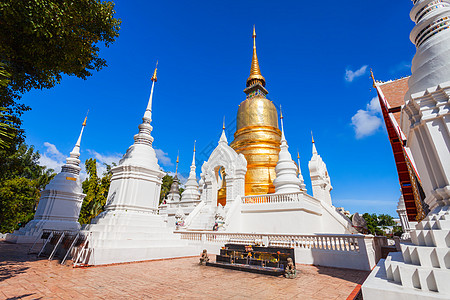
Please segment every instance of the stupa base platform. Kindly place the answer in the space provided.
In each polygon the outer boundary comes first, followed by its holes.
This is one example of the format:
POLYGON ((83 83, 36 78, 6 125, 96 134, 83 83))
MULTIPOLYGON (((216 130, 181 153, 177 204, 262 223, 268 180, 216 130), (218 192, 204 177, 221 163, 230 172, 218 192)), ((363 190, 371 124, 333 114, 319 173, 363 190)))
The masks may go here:
POLYGON ((279 268, 269 267, 264 267, 255 265, 237 264, 233 264, 221 262, 208 262, 207 261, 206 266, 218 267, 228 269, 243 271, 260 274, 266 275, 279 276, 283 275, 285 273, 283 269, 279 268))
POLYGON ((364 300, 376 300, 380 299, 389 300, 426 300, 449 299, 448 296, 435 292, 412 288, 407 288, 401 285, 387 279, 387 275, 384 266, 385 260, 381 259, 362 286, 363 296, 364 300))

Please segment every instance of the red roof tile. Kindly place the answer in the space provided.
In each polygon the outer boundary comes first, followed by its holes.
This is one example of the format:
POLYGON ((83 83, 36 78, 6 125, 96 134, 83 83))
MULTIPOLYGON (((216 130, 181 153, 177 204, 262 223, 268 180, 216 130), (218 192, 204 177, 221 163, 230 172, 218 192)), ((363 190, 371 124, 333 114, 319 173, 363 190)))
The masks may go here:
MULTIPOLYGON (((389 82, 382 84, 378 84, 383 93, 387 102, 389 103, 391 109, 399 108, 405 104, 404 97, 408 89, 408 81, 409 77, 404 78, 389 82)), ((401 114, 399 110, 398 112, 393 113, 393 114, 398 124, 400 125, 400 116, 401 114)))

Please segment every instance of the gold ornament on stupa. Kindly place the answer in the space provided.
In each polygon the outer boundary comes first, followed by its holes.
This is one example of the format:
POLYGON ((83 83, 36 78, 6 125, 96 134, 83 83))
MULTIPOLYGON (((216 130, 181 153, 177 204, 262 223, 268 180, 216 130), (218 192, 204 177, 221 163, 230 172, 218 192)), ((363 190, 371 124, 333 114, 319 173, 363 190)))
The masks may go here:
POLYGON ((278 116, 277 111, 272 101, 266 98, 268 92, 265 88, 265 79, 261 74, 258 60, 256 52, 256 35, 255 28, 253 28, 253 53, 250 74, 247 80, 244 91, 247 95, 246 99, 239 106, 237 117, 237 129, 234 135, 234 140, 230 146, 238 153, 242 153, 245 157, 247 161, 247 171, 245 181, 245 195, 260 195, 274 192, 273 179, 276 179, 275 167, 278 160, 278 156, 280 149, 281 132, 278 128, 278 116))

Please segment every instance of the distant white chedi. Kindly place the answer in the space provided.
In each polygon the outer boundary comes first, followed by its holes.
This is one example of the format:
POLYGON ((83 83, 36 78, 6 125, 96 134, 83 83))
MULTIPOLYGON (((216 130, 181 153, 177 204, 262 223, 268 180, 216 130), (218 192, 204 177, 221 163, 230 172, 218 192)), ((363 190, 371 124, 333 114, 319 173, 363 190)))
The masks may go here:
POLYGON ((82 191, 81 181, 79 176, 80 170, 80 146, 83 132, 86 125, 87 116, 83 122, 80 134, 75 146, 69 156, 66 160, 66 164, 62 166, 61 172, 55 176, 42 192, 38 206, 33 220, 28 223, 23 227, 13 233, 6 236, 6 241, 17 243, 33 243, 40 238, 43 230, 59 230, 76 231, 80 229, 80 225, 78 221, 82 203, 85 196, 82 191))
POLYGON ((401 244, 402 252, 391 253, 386 260, 381 260, 362 286, 364 300, 379 299, 450 299, 450 127, 450 1, 415 0, 410 16, 416 24, 411 33, 410 38, 417 48, 412 64, 412 75, 408 82, 409 90, 405 97, 405 105, 402 109, 401 127, 407 138, 407 145, 410 149, 417 168, 425 195, 425 202, 429 207, 430 213, 410 231, 411 243, 401 244))

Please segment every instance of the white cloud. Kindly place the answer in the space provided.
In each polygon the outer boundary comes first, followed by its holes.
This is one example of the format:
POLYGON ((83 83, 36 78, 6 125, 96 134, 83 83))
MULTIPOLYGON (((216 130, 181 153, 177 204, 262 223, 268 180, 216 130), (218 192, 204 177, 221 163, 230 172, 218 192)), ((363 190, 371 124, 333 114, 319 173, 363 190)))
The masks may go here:
POLYGON ((161 165, 168 166, 172 166, 174 165, 171 161, 170 157, 168 157, 168 153, 167 153, 160 149, 154 149, 156 153, 156 158, 157 156, 158 161, 161 165))
POLYGON ((378 97, 374 97, 367 105, 367 110, 373 112, 382 114, 381 113, 381 108, 380 104, 379 99, 378 97))
POLYGON ((45 151, 41 156, 39 160, 39 164, 48 168, 55 170, 56 173, 60 172, 61 168, 61 167, 64 163, 65 159, 65 155, 64 155, 59 151, 55 145, 48 142, 44 142, 45 151))
POLYGON ((356 78, 364 75, 365 73, 366 75, 367 67, 369 66, 365 65, 359 69, 355 71, 354 71, 347 69, 346 70, 345 79, 347 82, 351 82, 356 78))
POLYGON ((358 110, 356 114, 352 118, 352 124, 354 128, 356 134, 356 138, 360 139, 361 138, 372 135, 381 127, 382 121, 378 116, 374 115, 367 111, 363 110, 358 110))
POLYGON ((118 154, 105 155, 97 152, 95 150, 87 149, 87 152, 91 155, 97 160, 97 174, 98 176, 102 176, 107 170, 105 165, 104 164, 112 165, 113 163, 118 164, 120 160, 122 157, 122 155, 118 154))
POLYGON ((357 112, 351 119, 351 123, 354 128, 357 139, 372 135, 382 126, 381 111, 380 103, 379 102, 378 97, 374 97, 366 106, 366 110, 360 109, 357 112))

